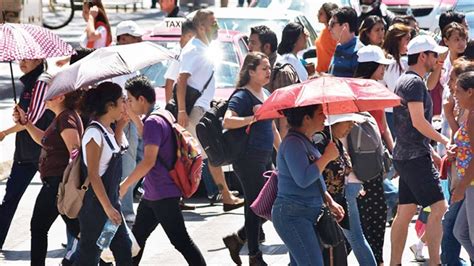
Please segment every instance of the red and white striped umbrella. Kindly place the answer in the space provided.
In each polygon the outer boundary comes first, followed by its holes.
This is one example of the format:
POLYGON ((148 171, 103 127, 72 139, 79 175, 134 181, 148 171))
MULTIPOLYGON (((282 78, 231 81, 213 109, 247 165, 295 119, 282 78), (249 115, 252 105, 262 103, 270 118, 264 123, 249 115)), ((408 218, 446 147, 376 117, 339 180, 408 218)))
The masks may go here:
POLYGON ((73 47, 59 38, 56 34, 45 28, 30 24, 21 24, 5 23, 0 25, 0 62, 8 62, 25 59, 42 59, 46 58, 70 55, 74 53, 73 47))

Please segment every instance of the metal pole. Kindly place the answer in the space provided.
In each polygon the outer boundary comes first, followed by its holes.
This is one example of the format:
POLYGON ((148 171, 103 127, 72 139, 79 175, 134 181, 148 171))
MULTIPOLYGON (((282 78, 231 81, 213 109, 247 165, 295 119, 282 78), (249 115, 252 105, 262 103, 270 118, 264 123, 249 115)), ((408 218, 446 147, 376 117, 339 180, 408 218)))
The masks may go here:
POLYGON ((14 99, 14 103, 17 104, 16 94, 16 90, 15 85, 13 72, 12 63, 13 62, 9 61, 10 70, 11 74, 11 79, 13 91, 14 99))

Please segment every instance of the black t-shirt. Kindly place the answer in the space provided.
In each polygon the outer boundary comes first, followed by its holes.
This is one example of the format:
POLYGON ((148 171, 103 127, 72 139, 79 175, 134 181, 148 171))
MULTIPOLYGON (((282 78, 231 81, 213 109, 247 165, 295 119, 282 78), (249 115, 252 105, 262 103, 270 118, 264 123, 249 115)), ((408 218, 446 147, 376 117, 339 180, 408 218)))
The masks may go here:
POLYGON ((433 104, 427 88, 422 78, 417 73, 410 71, 408 71, 400 77, 395 88, 395 93, 401 97, 401 106, 395 107, 393 112, 394 118, 395 131, 397 138, 393 153, 393 158, 396 160, 408 160, 424 156, 431 153, 430 140, 417 130, 413 125, 408 108, 408 102, 422 102, 424 109, 424 116, 427 121, 431 122, 433 111, 433 104))

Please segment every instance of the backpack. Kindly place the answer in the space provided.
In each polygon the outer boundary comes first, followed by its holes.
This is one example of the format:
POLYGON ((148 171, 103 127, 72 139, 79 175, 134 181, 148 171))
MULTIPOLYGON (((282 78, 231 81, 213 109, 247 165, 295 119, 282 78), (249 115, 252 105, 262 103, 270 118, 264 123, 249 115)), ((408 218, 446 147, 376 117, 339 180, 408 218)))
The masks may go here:
MULTIPOLYGON (((223 128, 223 119, 228 107, 229 100, 225 101, 220 100, 211 109, 207 111, 196 126, 196 134, 201 144, 207 155, 209 163, 213 166, 221 166, 231 164, 241 157, 247 145, 248 135, 245 131, 246 127, 227 130, 223 128)), ((247 89, 236 89, 229 98, 230 100, 236 92, 243 90, 247 92, 255 102, 254 96, 247 89)))
POLYGON ((151 115, 158 115, 167 121, 171 126, 176 143, 177 151, 177 157, 172 167, 168 166, 158 155, 158 159, 162 165, 164 165, 168 170, 170 175, 175 183, 180 189, 184 198, 190 198, 197 190, 200 184, 203 164, 203 159, 201 154, 201 150, 197 141, 187 130, 177 123, 170 112, 165 110, 156 110, 151 113, 151 115))
MULTIPOLYGON (((89 177, 87 175, 87 170, 83 160, 82 148, 81 150, 79 150, 69 163, 64 171, 62 180, 58 187, 57 202, 57 208, 60 214, 65 215, 70 218, 73 219, 77 218, 82 207, 84 196, 90 183, 89 177)), ((103 135, 103 141, 99 152, 102 153, 104 142, 110 143, 111 142, 105 139, 108 137, 102 127, 96 123, 92 122, 88 127, 94 127, 99 129, 103 135)))
POLYGON ((362 123, 354 125, 347 138, 350 158, 351 158, 353 170, 359 180, 366 182, 371 180, 383 174, 385 170, 384 163, 384 151, 385 149, 381 138, 377 124, 374 118, 368 113, 364 112, 359 114, 366 116, 366 121, 362 123))
POLYGON ((278 62, 273 66, 269 84, 268 83, 268 88, 270 92, 272 92, 280 88, 295 84, 301 82, 295 69, 290 63, 284 63, 278 62))

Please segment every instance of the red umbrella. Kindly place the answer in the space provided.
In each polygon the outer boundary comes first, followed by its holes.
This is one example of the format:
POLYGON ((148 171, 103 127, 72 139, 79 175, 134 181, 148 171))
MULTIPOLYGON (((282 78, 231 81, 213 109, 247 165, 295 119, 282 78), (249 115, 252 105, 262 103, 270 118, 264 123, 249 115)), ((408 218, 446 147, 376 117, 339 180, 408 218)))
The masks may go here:
POLYGON ((10 67, 15 103, 16 101, 16 95, 11 62, 15 60, 34 59, 43 59, 53 57, 64 56, 73 54, 74 52, 73 48, 67 43, 63 41, 56 35, 47 29, 35 25, 27 24, 21 24, 5 23, 0 25, 0 62, 10 62, 10 67))
POLYGON ((255 114, 256 119, 259 120, 278 118, 283 116, 281 110, 297 107, 319 104, 323 104, 324 114, 338 114, 377 110, 400 105, 400 98, 380 83, 373 80, 352 78, 324 77, 314 79, 308 80, 302 83, 291 85, 274 91, 266 101, 262 105, 255 114))

